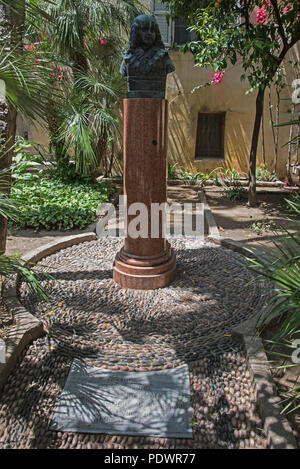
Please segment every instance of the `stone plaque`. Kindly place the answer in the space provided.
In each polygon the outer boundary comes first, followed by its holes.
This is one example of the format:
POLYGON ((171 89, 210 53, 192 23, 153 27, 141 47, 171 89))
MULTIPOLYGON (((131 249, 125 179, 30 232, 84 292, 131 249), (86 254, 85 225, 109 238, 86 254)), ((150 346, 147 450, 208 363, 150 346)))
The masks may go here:
POLYGON ((192 438, 192 410, 190 400, 190 387, 188 366, 184 365, 164 370, 145 372, 128 372, 109 370, 89 365, 75 358, 72 365, 52 422, 50 426, 51 430, 90 433, 96 433, 186 438, 192 438))

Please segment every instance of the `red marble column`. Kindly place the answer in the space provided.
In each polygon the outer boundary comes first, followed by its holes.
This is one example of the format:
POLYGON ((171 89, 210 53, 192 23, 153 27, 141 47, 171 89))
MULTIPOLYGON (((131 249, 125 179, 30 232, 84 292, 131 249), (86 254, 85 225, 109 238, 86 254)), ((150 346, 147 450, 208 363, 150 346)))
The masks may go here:
POLYGON ((166 99, 146 98, 133 98, 124 100, 124 194, 127 198, 127 213, 133 203, 143 203, 147 208, 147 220, 137 227, 147 227, 147 237, 131 237, 130 224, 141 212, 133 210, 133 214, 127 214, 127 230, 124 246, 116 256, 113 271, 113 279, 123 287, 134 289, 151 289, 164 287, 174 280, 176 272, 176 263, 175 256, 164 236, 163 217, 160 216, 159 225, 156 229, 155 238, 153 233, 154 221, 150 211, 153 203, 161 204, 166 202, 166 164, 167 142, 167 103, 166 99))

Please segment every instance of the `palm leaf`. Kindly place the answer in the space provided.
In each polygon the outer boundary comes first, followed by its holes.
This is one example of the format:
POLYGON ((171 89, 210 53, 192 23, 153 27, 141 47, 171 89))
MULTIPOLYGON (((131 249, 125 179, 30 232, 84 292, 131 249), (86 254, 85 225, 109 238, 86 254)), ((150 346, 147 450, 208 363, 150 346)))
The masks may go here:
POLYGON ((48 299, 48 295, 46 289, 41 285, 40 280, 42 276, 50 279, 54 279, 51 275, 44 273, 38 272, 34 272, 32 268, 34 264, 30 265, 26 265, 24 261, 20 260, 17 256, 10 256, 0 255, 0 276, 4 277, 8 277, 12 275, 19 274, 22 280, 28 283, 30 289, 36 294, 46 301, 48 299))
MULTIPOLYGON (((49 70, 46 53, 42 58, 41 62, 37 65, 38 71, 34 72, 31 60, 19 55, 17 46, 9 52, 2 40, 0 43, 0 80, 3 80, 5 84, 6 99, 21 113, 30 120, 35 120, 38 116, 40 124, 44 121, 47 110, 47 102, 49 95, 49 70)), ((59 98, 59 91, 54 92, 59 98)))

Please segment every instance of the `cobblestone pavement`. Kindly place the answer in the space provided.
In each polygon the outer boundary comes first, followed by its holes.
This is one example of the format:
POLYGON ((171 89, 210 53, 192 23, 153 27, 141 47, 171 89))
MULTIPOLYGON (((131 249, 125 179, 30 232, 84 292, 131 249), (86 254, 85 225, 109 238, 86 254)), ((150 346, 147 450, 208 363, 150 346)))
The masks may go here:
POLYGON ((265 301, 264 290, 253 274, 245 268, 245 261, 238 254, 203 243, 196 248, 182 240, 171 240, 177 259, 177 279, 167 288, 149 291, 124 290, 114 283, 111 270, 114 256, 123 242, 119 239, 102 239, 67 248, 44 259, 41 263, 56 280, 43 280, 50 293, 49 302, 44 302, 33 296, 25 283, 19 286, 20 299, 31 312, 43 322, 47 334, 27 347, 0 395, 0 448, 150 448, 268 448, 267 439, 262 430, 263 425, 256 406, 255 390, 242 347, 231 339, 230 330, 261 310, 265 301), (124 371, 143 371, 163 369, 187 363, 190 371, 193 435, 193 439, 182 439, 54 432, 49 428, 74 356, 97 366, 124 371))

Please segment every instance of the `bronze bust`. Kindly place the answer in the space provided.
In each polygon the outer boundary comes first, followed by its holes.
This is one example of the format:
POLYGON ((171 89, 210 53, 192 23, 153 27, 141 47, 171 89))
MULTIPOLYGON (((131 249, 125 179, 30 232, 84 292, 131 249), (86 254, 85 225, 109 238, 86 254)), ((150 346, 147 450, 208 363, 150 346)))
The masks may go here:
POLYGON ((134 19, 131 30, 129 47, 124 55, 120 71, 122 75, 127 77, 128 91, 127 98, 165 98, 166 76, 175 70, 174 65, 168 53, 163 44, 158 25, 154 16, 150 15, 140 15, 134 19))

